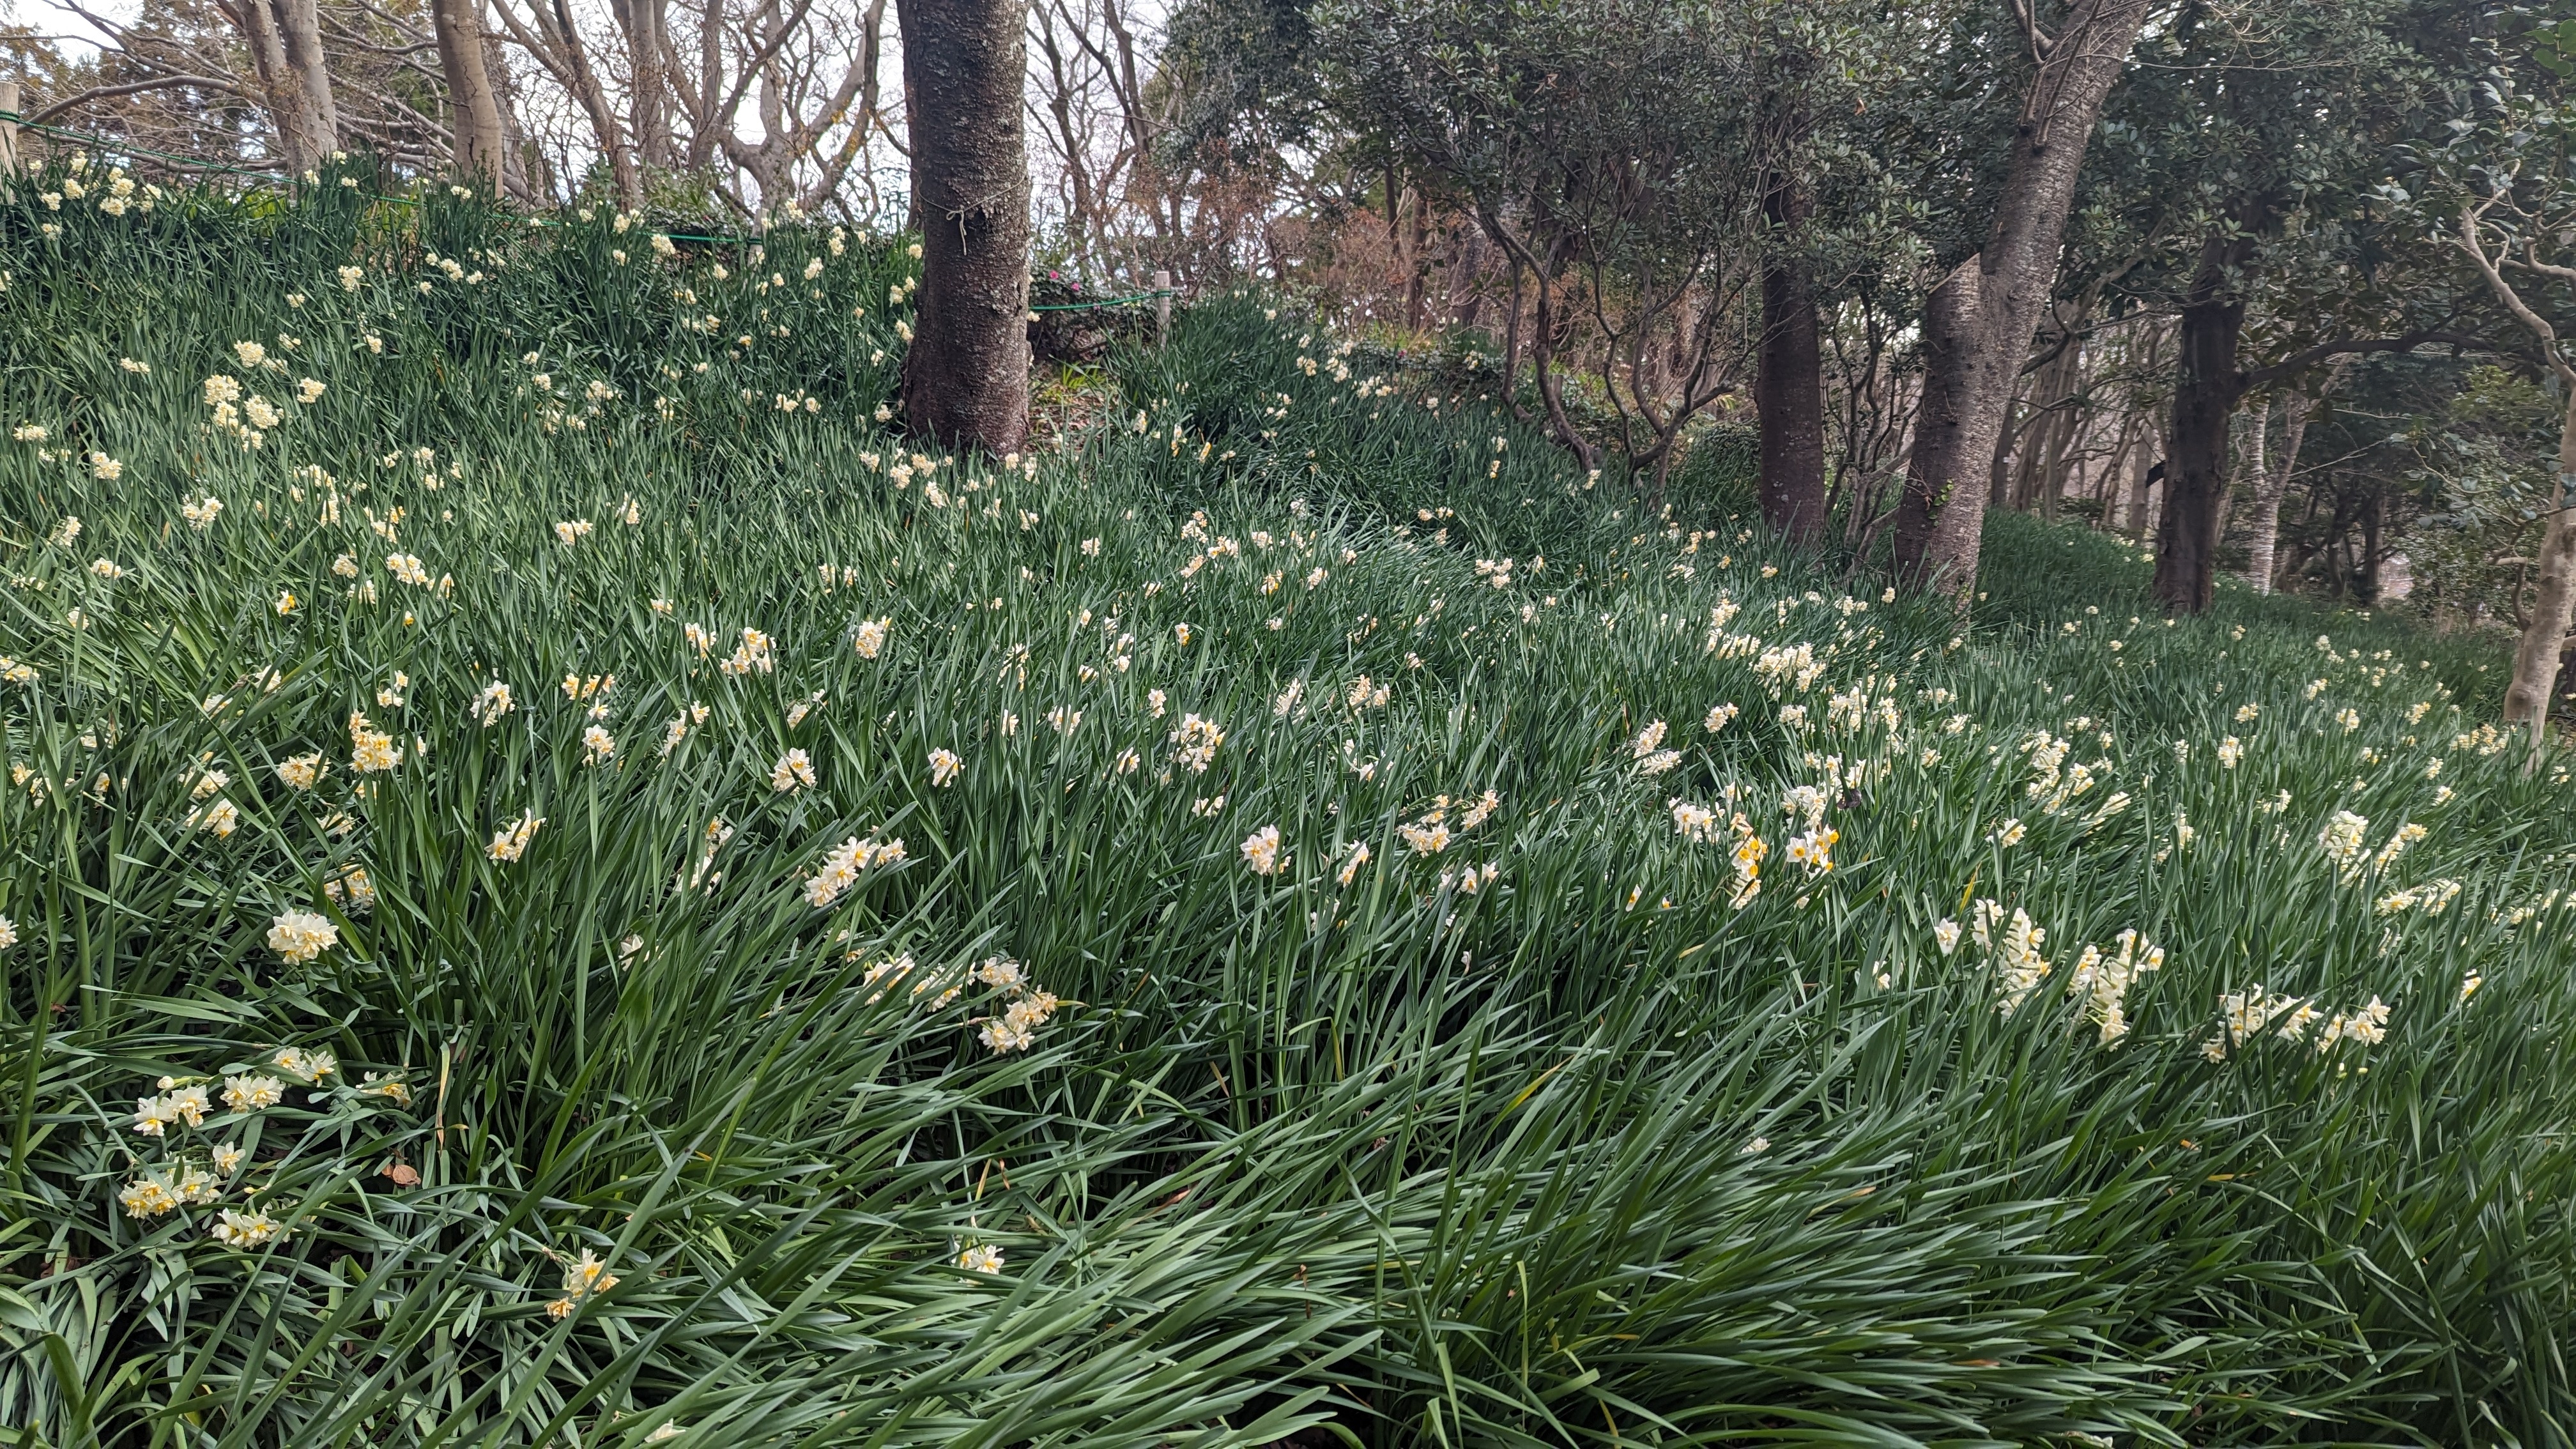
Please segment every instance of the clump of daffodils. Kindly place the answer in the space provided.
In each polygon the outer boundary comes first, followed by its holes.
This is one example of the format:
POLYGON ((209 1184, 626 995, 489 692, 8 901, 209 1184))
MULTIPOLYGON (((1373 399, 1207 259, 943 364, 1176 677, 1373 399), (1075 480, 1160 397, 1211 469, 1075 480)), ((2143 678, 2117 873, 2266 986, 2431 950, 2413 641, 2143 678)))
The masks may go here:
POLYGON ((495 833, 487 847, 487 854, 494 862, 509 863, 519 861, 525 854, 535 834, 545 821, 527 811, 515 822, 495 833))
POLYGON ((1397 832, 1409 849, 1418 854, 1437 854, 1444 850, 1451 841, 1451 833, 1439 811, 1435 810, 1421 820, 1399 826, 1397 832))
POLYGON ((287 1234, 284 1226, 266 1212, 225 1209, 209 1230, 210 1236, 226 1247, 244 1251, 282 1241, 287 1234))
POLYGON ((905 847, 900 839, 880 843, 851 837, 831 850, 805 886, 805 897, 811 908, 822 909, 834 904, 856 884, 862 873, 871 868, 895 864, 905 858, 905 847))
MULTIPOLYGON (((2053 970, 2043 950, 2047 932, 2033 922, 2024 909, 2015 907, 2007 920, 2001 903, 1980 897, 1973 904, 1969 932, 1997 978, 1998 1010, 2011 1017, 2053 970)), ((1935 941, 1944 956, 1952 954, 1961 940, 1960 924, 1945 918, 1934 926, 1935 941)))
POLYGON ((1001 1015, 983 1021, 978 1034, 982 1044, 999 1055, 1026 1049, 1033 1044, 1035 1033, 1063 1003, 1052 993, 1033 986, 1020 963, 1007 957, 995 956, 978 963, 969 973, 976 980, 1007 993, 1007 1003, 1001 1015))
POLYGON ((778 793, 789 793, 814 787, 816 783, 816 775, 807 752, 801 748, 794 748, 787 751, 773 766, 769 778, 771 789, 778 793))
POLYGON ((1694 843, 1714 843, 1719 837, 1719 820, 1715 812, 1705 807, 1676 798, 1668 803, 1677 834, 1694 843))
POLYGON ((2318 836, 2318 845, 2340 877, 2348 881, 2358 876, 2369 824, 2368 819, 2348 810, 2342 810, 2331 817, 2318 836))
POLYGON ((2119 933, 2115 952, 2107 954, 2088 942, 2068 977, 2068 994, 2084 1000, 2086 1017, 2098 1024, 2100 1045, 2110 1046, 2129 1032, 2129 1025, 2125 1012, 2126 993, 2140 976, 2162 969, 2166 954, 2133 929, 2119 933))
POLYGON ((353 865, 325 879, 323 886, 326 897, 345 910, 355 913, 370 911, 376 903, 376 890, 371 877, 363 867, 353 865))
POLYGON ((312 961, 337 944, 337 928, 326 918, 314 913, 290 910, 275 917, 266 937, 268 947, 290 964, 300 964, 312 961))
POLYGON ((1365 842, 1354 842, 1341 869, 1337 873, 1336 879, 1339 886, 1348 887, 1371 858, 1371 850, 1365 842))
POLYGON ((2384 916, 2416 911, 2429 916, 2438 916, 2448 908, 2461 892, 2462 883, 2454 879, 2442 878, 2383 896, 2377 903, 2377 911, 2384 916))
POLYGON ((769 674, 775 671, 774 639, 757 628, 745 627, 741 632, 740 639, 733 653, 719 664, 720 670, 729 676, 739 678, 754 672, 769 674))
POLYGON ((1240 854, 1256 875, 1273 876, 1287 867, 1288 859, 1281 849, 1281 832, 1275 824, 1257 829, 1241 843, 1240 854))
POLYGON ((2259 983, 2241 991, 2222 994, 2220 1004, 2224 1030, 2203 1044, 2202 1053, 2209 1061, 2223 1061, 2251 1040, 2267 1032, 2287 1043, 2309 1042, 2309 1031, 2323 1021, 2313 1040, 2314 1049, 2322 1054, 2345 1040, 2367 1046, 2384 1041, 2392 1010, 2375 993, 2364 1006, 2354 1011, 2327 1015, 2309 998, 2269 993, 2259 983))
POLYGON ((560 1319, 570 1316, 583 1302, 612 1290, 620 1279, 607 1272, 607 1263, 598 1258, 592 1250, 585 1248, 577 1260, 565 1266, 562 1282, 562 1296, 547 1303, 546 1311, 550 1317, 560 1319))
POLYGON ((1170 732, 1169 739, 1175 746, 1174 762, 1194 774, 1205 773, 1225 739, 1225 733, 1212 722, 1194 713, 1187 713, 1177 728, 1170 732))
POLYGON ((280 1105, 284 1097, 284 1082, 277 1077, 257 1072, 226 1077, 222 1098, 228 1108, 237 1113, 249 1113, 280 1105))
POLYGON ((1630 743, 1631 754, 1641 772, 1650 776, 1662 774, 1677 766, 1680 760, 1680 752, 1661 748, 1669 728, 1663 720, 1653 720, 1630 743))
POLYGON ((1729 908, 1739 911, 1750 905, 1759 895, 1762 889, 1760 874, 1761 862, 1768 853, 1769 845, 1758 835, 1753 833, 1748 822, 1739 814, 1732 820, 1740 838, 1730 854, 1730 864, 1736 882, 1729 908))
POLYGON ((352 711, 348 724, 352 744, 352 771, 361 774, 390 771, 400 763, 402 749, 389 734, 374 730, 365 715, 352 711))

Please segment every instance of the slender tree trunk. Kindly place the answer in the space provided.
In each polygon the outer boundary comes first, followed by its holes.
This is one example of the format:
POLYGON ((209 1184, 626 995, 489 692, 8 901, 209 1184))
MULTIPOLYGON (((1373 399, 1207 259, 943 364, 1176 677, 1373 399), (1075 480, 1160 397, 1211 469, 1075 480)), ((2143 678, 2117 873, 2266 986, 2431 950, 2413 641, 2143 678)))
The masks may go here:
POLYGON ((1986 246, 1944 281, 1935 299, 1945 337, 1934 347, 1932 318, 1926 318, 1924 401, 1898 521, 1898 572, 1915 586, 1939 589, 1964 601, 1973 594, 1985 495, 1976 471, 1991 460, 2013 389, 2053 281, 2063 232, 2087 143, 2143 21, 2147 0, 2077 0, 2064 11, 2056 36, 2042 41, 1986 246))
POLYGON ((1488 245, 1480 228, 1462 226, 1456 231, 1455 258, 1449 275, 1448 306, 1456 326, 1469 329, 1479 326, 1484 302, 1482 280, 1488 245))
POLYGON ((2213 598, 2219 505, 2228 485, 2228 424, 2245 386, 2235 359, 2245 311, 2241 297, 2222 293, 2214 261, 2204 263, 2203 282, 2182 310, 2163 515, 2159 526, 2154 594, 2165 607, 2181 614, 2206 611, 2213 598))
POLYGON ((1553 308, 1553 282, 1566 250, 1561 240, 1551 244, 1545 268, 1534 269, 1531 367, 1551 429, 1588 472, 1600 466, 1600 450, 1575 427, 1563 401, 1563 379, 1556 371, 1562 321, 1553 308))
POLYGON ((632 150, 574 24, 566 0, 551 0, 553 27, 576 97, 590 122, 595 139, 610 161, 612 178, 620 208, 634 208, 641 205, 642 189, 632 150))
POLYGON ((2302 426, 2300 416, 2306 400, 2293 392, 2284 399, 2286 445, 2281 465, 2277 470, 2266 465, 2260 417, 2250 464, 2254 484, 2246 579, 2258 594, 2272 594, 2279 528, 2279 515, 2302 426))
POLYGON ((2158 430, 2150 425, 2131 459, 2127 504, 2122 524, 2134 543, 2143 543, 2147 536, 2148 491, 2154 466, 2153 458, 2158 440, 2158 430))
POLYGON ((1759 495, 1766 521, 1776 535, 1799 546, 1812 543, 1826 526, 1823 403, 1817 310, 1800 236, 1810 209, 1809 198, 1793 176, 1775 171, 1765 189, 1764 207, 1773 237, 1762 271, 1762 328, 1754 387, 1759 429, 1759 495))
POLYGON ((302 109, 309 158, 301 169, 316 168, 339 147, 339 126, 330 76, 321 42, 316 0, 274 0, 284 55, 303 102, 302 109))
POLYGON ((1092 175, 1081 132, 1072 115, 1076 86, 1068 72, 1065 48, 1056 36, 1053 14, 1041 4, 1031 10, 1035 21, 1031 37, 1044 64, 1041 80, 1046 111, 1054 126, 1050 142, 1057 151, 1068 194, 1065 220, 1068 244, 1075 262, 1088 266, 1096 255, 1092 241, 1097 236, 1105 246, 1108 233, 1105 217, 1100 216, 1092 175))
POLYGON ((1412 212, 1407 249, 1406 325, 1409 332, 1418 333, 1426 326, 1427 287, 1430 269, 1427 197, 1418 189, 1412 193, 1412 212))
POLYGON ((495 192, 501 187, 506 154, 500 107, 486 67, 481 22, 481 0, 432 0, 433 29, 453 113, 453 165, 458 174, 478 177, 495 192))
MULTIPOLYGON (((2508 723, 2527 723, 2531 729, 2534 765, 2547 743, 2552 695, 2571 623, 2576 621, 2576 508, 2562 507, 2549 514, 2538 560, 2538 583, 2528 622, 2518 642, 2512 682, 2506 695, 2505 716, 2508 723)), ((2558 461, 2560 504, 2566 504, 2567 479, 2576 473, 2576 388, 2569 388, 2562 424, 2558 461)))
POLYGON ((2359 594, 2363 602, 2375 607, 2380 601, 2384 555, 2382 546, 2385 494, 2375 488, 2367 495, 2361 515, 2363 553, 2359 570, 2359 594))
POLYGON ((2283 395, 2284 447, 2278 468, 2264 472, 2258 477, 2249 553, 2248 579, 2259 594, 2272 594, 2277 566, 2280 509, 2294 475, 2309 420, 2311 401, 2305 394, 2293 390, 2283 395))
POLYGON ((2043 517, 2053 522, 2058 519, 2071 470, 2080 485, 2082 464, 2079 448, 2083 411, 2080 403, 2070 401, 2056 418, 2048 434, 2047 449, 2041 469, 2038 505, 2043 517), (2076 455, 2070 465, 2070 454, 2076 455))
POLYGON ((300 173, 318 165, 323 153, 316 145, 307 94, 289 61, 278 17, 268 0, 237 0, 238 8, 229 12, 243 33, 262 98, 274 126, 280 153, 289 172, 300 173))
POLYGON ((556 192, 542 154, 529 144, 527 132, 520 119, 516 94, 500 35, 486 29, 481 41, 485 75, 492 83, 497 110, 501 120, 503 157, 501 176, 511 196, 524 202, 553 198, 556 192))
POLYGON ((905 410, 910 424, 952 446, 1001 453, 1019 450, 1027 426, 1029 354, 1025 320, 1028 305, 1029 187, 1023 136, 1024 0, 897 0, 907 86, 913 97, 912 156, 916 205, 924 219, 924 270, 914 338, 904 363, 905 410))
POLYGON ((667 0, 613 0, 628 46, 629 90, 629 125, 640 168, 649 171, 668 169, 677 159, 671 112, 667 0))
POLYGON ((2121 487, 2133 465, 2132 458, 2138 445, 2139 423, 2133 415, 2122 413, 2113 449, 2105 459, 2093 490, 2092 499, 2095 505, 2095 526, 2106 532, 2116 531, 2119 522, 2117 514, 2121 487))

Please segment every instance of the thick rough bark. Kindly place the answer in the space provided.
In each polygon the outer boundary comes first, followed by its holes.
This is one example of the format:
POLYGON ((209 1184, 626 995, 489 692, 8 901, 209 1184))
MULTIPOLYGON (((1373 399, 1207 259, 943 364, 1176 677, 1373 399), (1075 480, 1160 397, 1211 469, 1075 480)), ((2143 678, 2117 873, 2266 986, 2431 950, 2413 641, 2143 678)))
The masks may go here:
POLYGON ((487 188, 497 191, 501 186, 506 155, 502 118, 496 94, 486 68, 481 19, 481 0, 432 0, 433 29, 452 109, 452 162, 458 174, 478 177, 487 188))
POLYGON ((2009 377, 1990 399, 1978 397, 1976 372, 1985 297, 1977 258, 1971 256, 1939 284, 1928 299, 1922 325, 1924 370, 1907 481, 1898 505, 1896 555, 1899 573, 1911 584, 1965 597, 1972 589, 1986 489, 1969 469, 1988 470, 2008 400, 2009 377))
POLYGON ((2235 363, 2245 308, 2241 297, 2227 293, 2223 276, 2225 247, 2214 246, 2204 253, 2202 273, 2182 310, 2178 354, 2178 374, 2171 415, 2165 501, 2158 533, 2154 595, 2169 609, 2187 614, 2205 611, 2213 599, 2220 505, 2228 486, 2228 424, 2242 396, 2246 381, 2235 363))
POLYGON ((1776 237, 1762 274, 1762 328, 1754 395, 1759 421, 1759 494, 1766 522, 1778 537, 1804 546, 1821 534, 1826 520, 1823 414, 1817 315, 1812 284, 1795 236, 1806 220, 1810 202, 1793 178, 1777 174, 1766 188, 1765 211, 1776 237))
POLYGON ((2013 147, 2008 173, 1985 246, 1942 283, 1929 312, 1941 314, 1939 346, 1932 314, 1925 321, 1926 373, 1914 447, 1897 522, 1897 569, 1909 583, 1966 598, 1973 591, 1987 477, 2014 385, 2054 279, 2063 232, 2089 137, 2142 23, 2147 0, 2078 0, 2064 12, 2057 35, 2042 42, 2013 147))
POLYGON ((914 336, 904 364, 905 411, 910 424, 951 446, 1005 453, 1020 448, 1028 419, 1027 268, 1030 232, 1022 98, 1025 66, 1023 0, 898 0, 906 84, 912 103, 911 146, 915 209, 923 224, 924 270, 914 336))

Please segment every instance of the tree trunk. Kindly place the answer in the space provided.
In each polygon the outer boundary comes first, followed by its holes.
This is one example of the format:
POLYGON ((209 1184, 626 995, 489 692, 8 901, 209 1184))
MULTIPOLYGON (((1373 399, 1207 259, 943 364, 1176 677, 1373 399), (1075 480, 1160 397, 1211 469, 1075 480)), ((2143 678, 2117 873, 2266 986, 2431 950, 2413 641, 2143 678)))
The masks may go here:
POLYGON ((670 168, 677 160, 671 117, 667 0, 610 0, 627 43, 629 84, 628 123, 640 168, 649 171, 670 168))
MULTIPOLYGON (((2538 584, 2528 623, 2520 637, 2504 712, 2507 723, 2527 723, 2531 728, 2534 766, 2548 741, 2552 693, 2571 622, 2576 615, 2576 510, 2563 506, 2549 514, 2538 560, 2538 584)), ((2576 474, 2576 389, 2568 389, 2558 454, 2558 503, 2567 504, 2568 477, 2576 474)))
POLYGON ((1412 193, 1413 206, 1407 247, 1406 324, 1409 333, 1419 334, 1426 325, 1426 301, 1430 267, 1429 252, 1428 197, 1418 189, 1412 193))
POLYGON ((2357 571, 2358 583, 2357 593, 2363 603, 2376 607, 2380 601, 2384 556, 2382 548, 2385 493, 2375 488, 2368 493, 2361 513, 2362 557, 2357 571))
POLYGON ((2155 467, 2154 456, 2158 440, 2154 429, 2150 427, 2146 437, 2142 438, 2131 462, 2128 497, 2122 525, 2134 543, 2143 544, 2147 537, 2148 493, 2155 467))
POLYGON ((912 158, 916 204, 925 222, 923 278, 913 340, 904 362, 905 410, 909 424, 953 447, 1017 452, 1027 431, 1029 357, 1026 328, 1030 231, 1022 104, 1025 64, 1023 0, 897 0, 907 86, 913 97, 912 158))
POLYGON ((521 121, 516 93, 501 36, 486 28, 481 42, 485 74, 492 83, 497 110, 501 120, 503 156, 501 176, 512 198, 528 203, 551 199, 557 194, 543 155, 529 144, 527 132, 521 121))
POLYGON ((1455 246, 1456 259, 1449 273, 1448 306, 1456 326, 1464 330, 1480 326, 1483 304, 1483 274, 1488 246, 1481 229, 1463 225, 1457 230, 1455 246))
POLYGON ((1762 329, 1754 387, 1759 429, 1759 495, 1766 522, 1778 537, 1801 547, 1815 541, 1825 526, 1823 401, 1817 313, 1812 284, 1799 246, 1811 203, 1803 188, 1787 173, 1773 173, 1763 199, 1774 243, 1762 269, 1762 329))
MULTIPOLYGON (((2083 415, 2081 405, 2070 399, 2061 414, 2054 419, 2046 438, 2046 451, 2041 465, 2037 503, 2043 518, 2053 522, 2058 519, 2070 472, 2069 455, 2078 445, 2083 415)), ((2079 455, 2071 466, 2080 483, 2081 464, 2079 455)))
POLYGON ((453 113, 453 167, 460 175, 475 176, 496 193, 501 188, 506 152, 498 100, 486 68, 481 21, 481 0, 432 0, 433 29, 453 113))
POLYGON ((1985 246, 1942 283, 1931 310, 1942 314, 1942 345, 1935 347, 1933 317, 1926 315, 1923 402, 1898 520, 1897 561, 1900 574, 1914 586, 1940 589, 1963 601, 1973 594, 1985 494, 1976 470, 1990 464, 2011 395, 2055 275, 2062 236, 2087 143, 2143 20, 2147 0, 2077 0, 2065 10, 2057 35, 2042 43, 2014 140, 2007 174, 1985 246))
POLYGON ((308 158, 299 170, 318 168, 338 147, 339 126, 331 82, 320 36, 316 0, 274 0, 285 58, 295 86, 301 92, 308 158))
POLYGON ((2277 560, 2279 513, 2304 433, 2307 400, 2301 393, 2289 392, 2282 399, 2286 442, 2278 469, 2266 465, 2264 433, 2259 416, 2250 463, 2254 490, 2246 578, 2257 594, 2273 593, 2273 573, 2277 560))
POLYGON ((2181 614, 2206 611, 2213 597, 2220 503, 2228 487, 2228 424, 2247 384, 2235 361, 2246 306, 2232 279, 2251 244, 2241 237, 2205 243, 2200 268, 2181 312, 2163 515, 2159 530, 2153 594, 2168 609, 2181 614))
POLYGON ((2004 508, 2010 501, 2010 466, 2020 433, 2033 423, 2024 421, 2022 414, 2029 399, 2015 386, 2002 411, 1988 468, 1986 508, 1991 509, 2004 508))
POLYGON ((299 173, 318 165, 322 152, 315 147, 308 97, 290 63, 276 13, 267 0, 238 0, 238 8, 228 11, 243 33, 262 99, 274 125, 279 151, 289 172, 299 173))
POLYGON ((610 160, 612 179, 621 209, 632 209, 641 206, 642 188, 633 153, 564 0, 551 0, 553 29, 576 96, 590 122, 597 143, 610 160))
POLYGON ((1972 592, 1984 488, 1969 489, 1966 466, 1989 464, 2009 395, 2009 378, 1989 397, 1976 396, 1976 353, 1984 300, 1979 258, 1971 256, 1938 285, 1927 300, 1921 327, 1924 370, 1915 425, 1914 449, 1897 511, 1896 559, 1900 575, 1917 587, 1932 587, 1963 599, 1972 592))

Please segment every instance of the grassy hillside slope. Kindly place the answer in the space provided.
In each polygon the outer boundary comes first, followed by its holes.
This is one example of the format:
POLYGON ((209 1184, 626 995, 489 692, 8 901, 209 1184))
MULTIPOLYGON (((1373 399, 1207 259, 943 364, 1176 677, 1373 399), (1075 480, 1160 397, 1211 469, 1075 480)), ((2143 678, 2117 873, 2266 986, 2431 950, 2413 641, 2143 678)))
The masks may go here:
POLYGON ((1999 520, 1975 627, 1775 554, 1721 503, 1649 518, 1480 403, 1378 386, 1328 339, 1257 298, 1209 298, 1116 368, 1117 425, 1030 460, 939 458, 878 420, 903 343, 907 255, 820 231, 674 258, 605 213, 545 231, 434 201, 415 215, 179 197, 108 216, 91 199, 0 204, 0 424, 0 713, 13 785, 0 799, 0 1131, 0 1420, 51 1444, 1215 1444, 1334 1438, 1371 1444, 2571 1442, 2576 1274, 2566 771, 2522 775, 2476 668, 2387 625, 2244 601, 2170 627, 2133 603, 2143 568, 2107 542, 1999 520))

